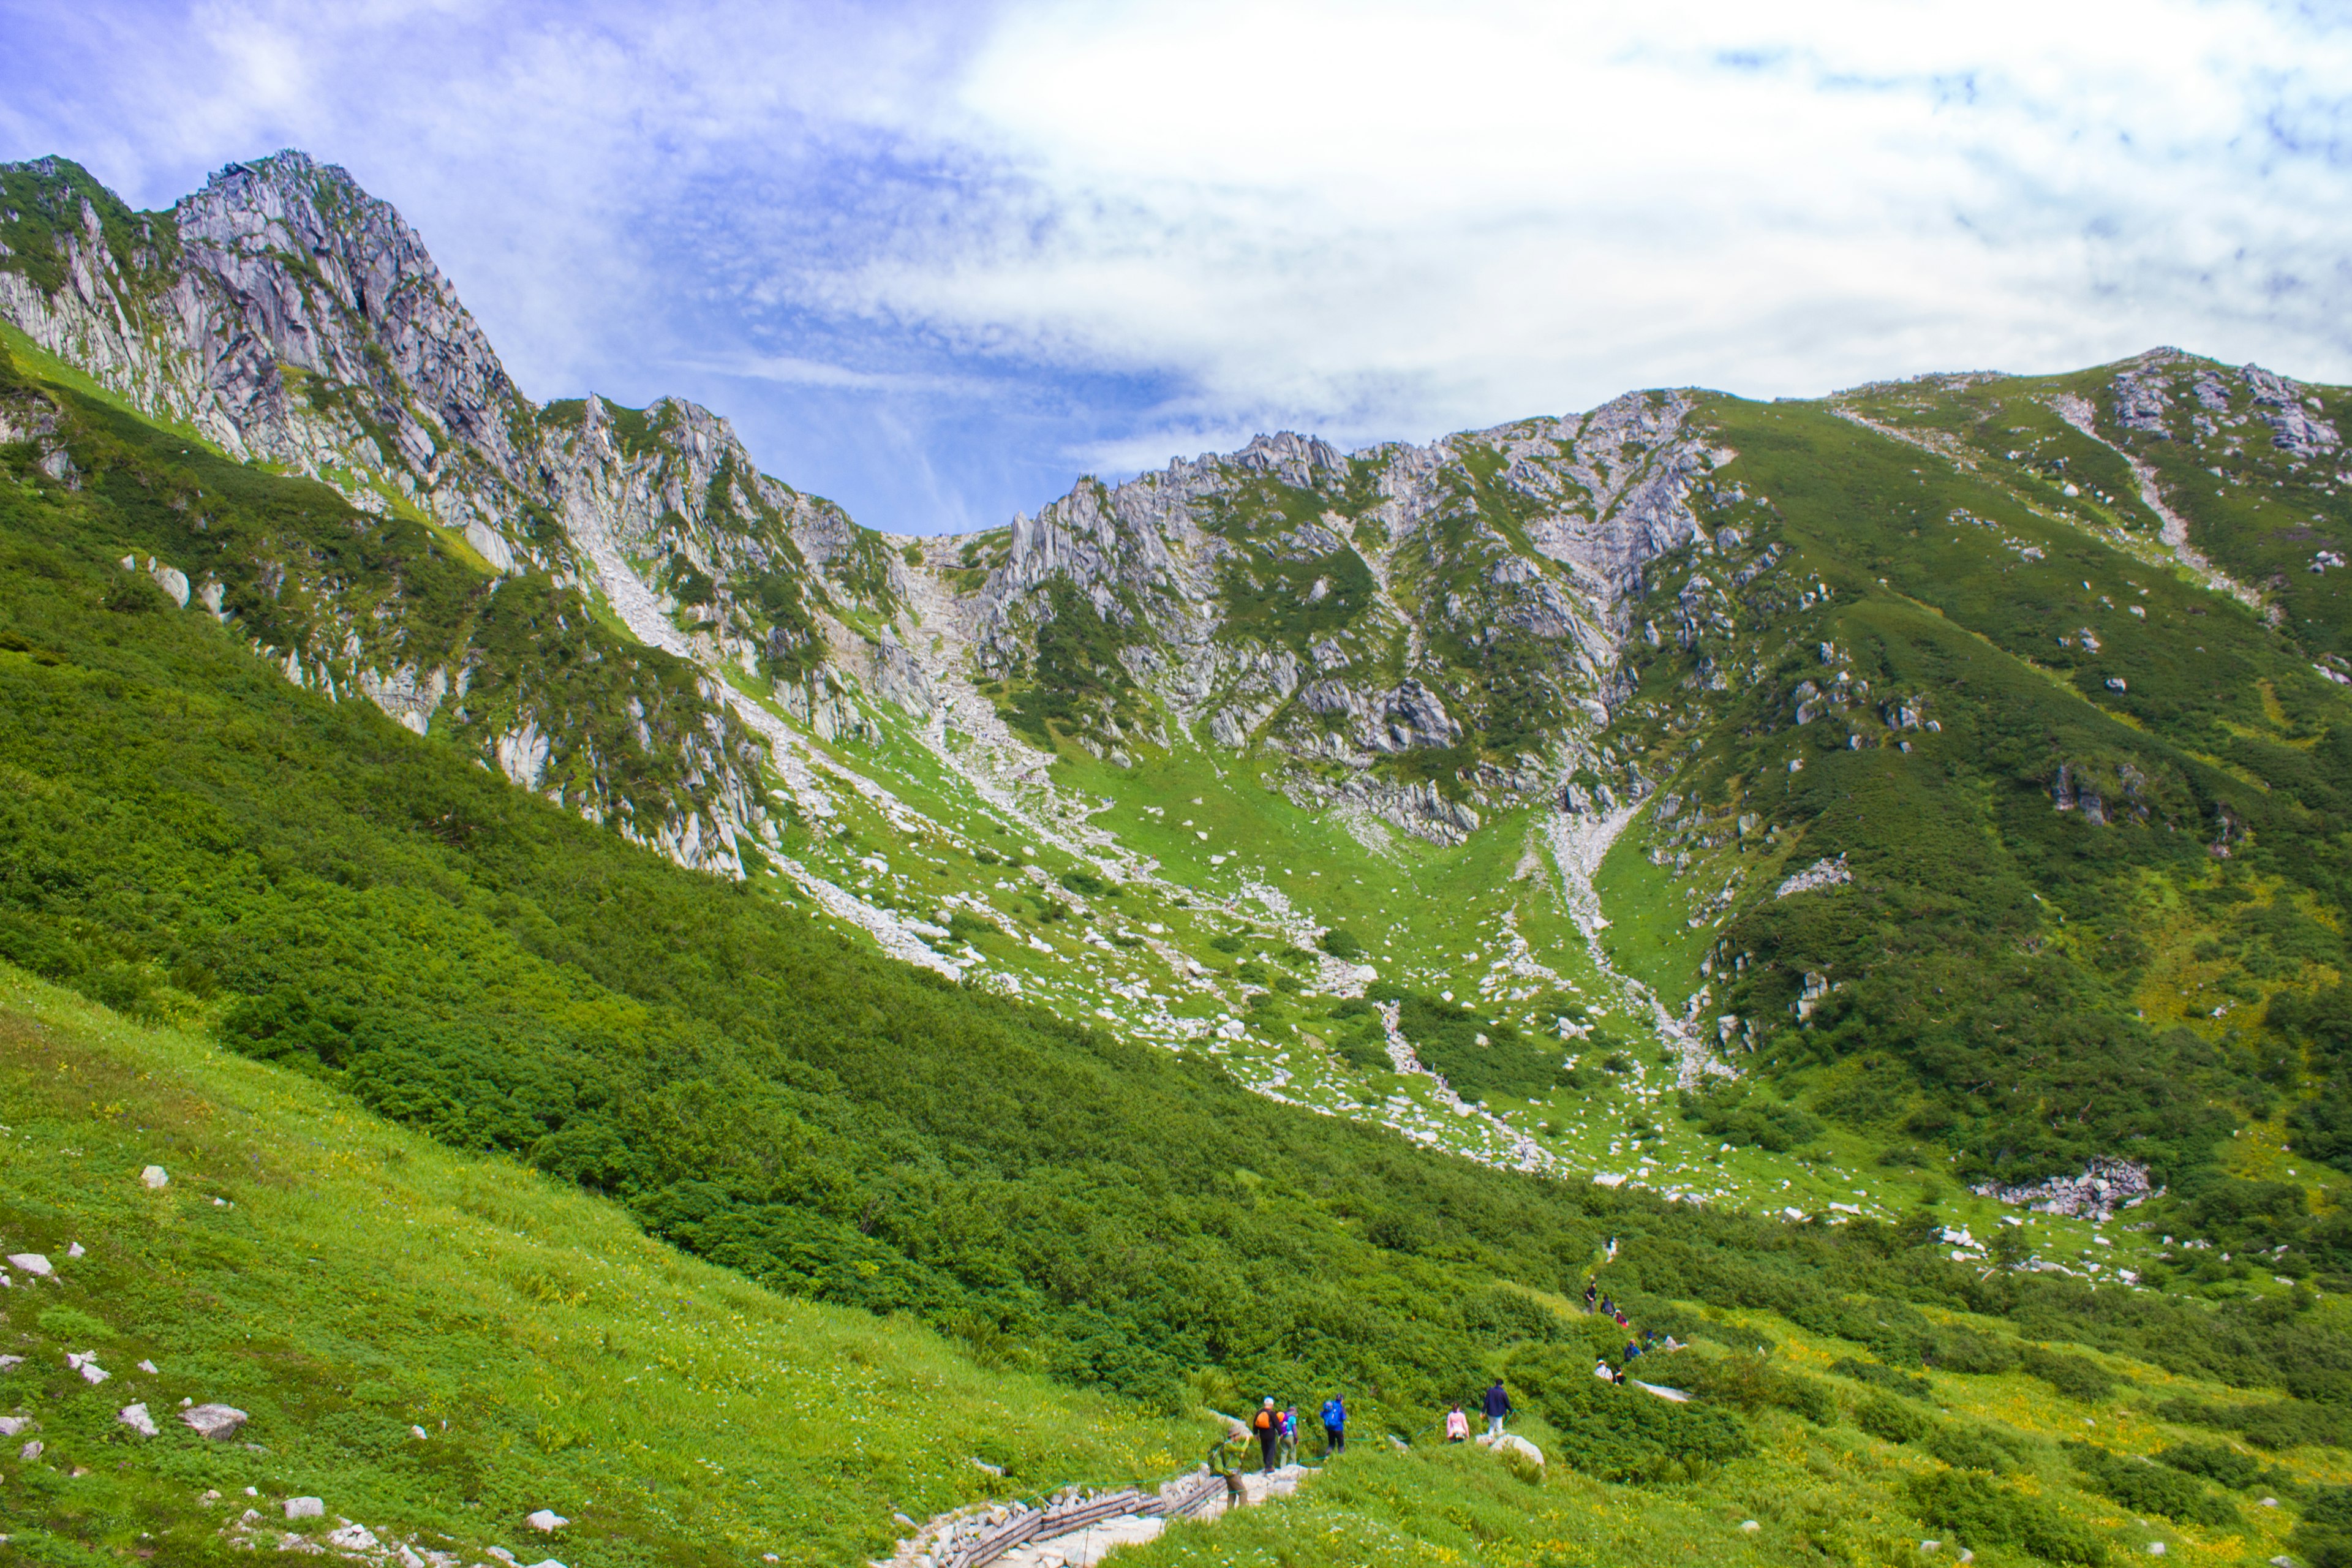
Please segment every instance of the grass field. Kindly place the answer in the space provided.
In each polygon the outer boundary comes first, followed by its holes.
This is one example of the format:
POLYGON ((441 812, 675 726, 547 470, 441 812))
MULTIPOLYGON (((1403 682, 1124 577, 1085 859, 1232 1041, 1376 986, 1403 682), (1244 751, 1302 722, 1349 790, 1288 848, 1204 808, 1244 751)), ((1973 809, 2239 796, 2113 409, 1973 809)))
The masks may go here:
POLYGON ((548 1507, 573 1521, 551 1550, 569 1564, 845 1563, 887 1549, 895 1510, 920 1518, 972 1499, 1172 1474, 1203 1429, 1005 1370, 986 1370, 919 1323, 783 1299, 644 1237, 616 1207, 504 1161, 459 1154, 360 1110, 341 1094, 184 1036, 136 1026, 13 970, 0 970, 0 1100, 8 1122, 0 1184, 0 1243, 54 1260, 57 1284, 17 1272, 0 1300, 9 1352, 26 1360, 0 1379, 0 1397, 47 1447, 37 1461, 0 1459, 0 1510, 15 1562, 99 1564, 152 1551, 165 1563, 230 1558, 222 1528, 253 1506, 281 1530, 280 1499, 316 1495, 329 1510, 311 1536, 354 1519, 380 1536, 480 1557, 491 1544, 543 1556, 522 1516, 548 1507), (252 1416, 236 1442, 206 1443, 171 1417, 184 1400, 233 1405, 252 1416), (133 1400, 148 1405, 163 1433, 142 1440, 115 1418, 133 1400), (110 1381, 87 1386, 63 1356, 95 1349, 110 1381), (160 1193, 139 1180, 149 1163, 170 1173, 160 1193))

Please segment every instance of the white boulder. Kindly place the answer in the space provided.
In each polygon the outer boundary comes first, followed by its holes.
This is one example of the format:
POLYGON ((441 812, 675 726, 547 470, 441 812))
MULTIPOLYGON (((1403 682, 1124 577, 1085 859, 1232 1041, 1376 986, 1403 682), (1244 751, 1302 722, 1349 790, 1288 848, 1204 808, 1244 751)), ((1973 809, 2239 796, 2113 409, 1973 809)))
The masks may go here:
POLYGON ((135 1403, 122 1408, 118 1414, 118 1422, 146 1436, 158 1436, 158 1428, 144 1403, 135 1403))
POLYGON ((571 1521, 549 1509, 541 1509, 526 1516, 525 1523, 544 1533, 551 1533, 562 1528, 571 1521))
POLYGON ((285 1518, 289 1521, 323 1517, 323 1500, 315 1497, 297 1497, 285 1500, 283 1506, 285 1518))
POLYGON ((45 1255, 30 1253, 6 1255, 6 1260, 9 1265, 24 1272, 39 1277, 49 1277, 53 1271, 51 1264, 45 1255))
POLYGON ((153 1163, 144 1167, 141 1173, 141 1182, 151 1190, 160 1190, 168 1185, 169 1180, 168 1174, 163 1167, 153 1163))
POLYGON ((219 1404, 207 1404, 182 1411, 180 1418, 184 1423, 207 1439, 223 1440, 232 1436, 249 1418, 243 1410, 219 1404))
POLYGON ((1498 1436, 1478 1435, 1474 1441, 1479 1446, 1487 1447, 1499 1456, 1508 1451, 1519 1453, 1538 1466, 1546 1464, 1545 1456, 1540 1448, 1528 1440, 1515 1434, 1506 1433, 1498 1436))

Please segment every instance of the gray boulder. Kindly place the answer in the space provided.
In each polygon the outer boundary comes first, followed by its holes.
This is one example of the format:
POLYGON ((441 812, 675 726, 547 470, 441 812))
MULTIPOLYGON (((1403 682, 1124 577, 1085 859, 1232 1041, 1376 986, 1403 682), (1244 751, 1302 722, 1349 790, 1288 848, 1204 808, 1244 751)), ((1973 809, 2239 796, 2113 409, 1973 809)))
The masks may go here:
POLYGON ((213 1440, 224 1440, 232 1436, 250 1417, 241 1410, 221 1404, 205 1404, 182 1412, 180 1419, 201 1436, 213 1440))

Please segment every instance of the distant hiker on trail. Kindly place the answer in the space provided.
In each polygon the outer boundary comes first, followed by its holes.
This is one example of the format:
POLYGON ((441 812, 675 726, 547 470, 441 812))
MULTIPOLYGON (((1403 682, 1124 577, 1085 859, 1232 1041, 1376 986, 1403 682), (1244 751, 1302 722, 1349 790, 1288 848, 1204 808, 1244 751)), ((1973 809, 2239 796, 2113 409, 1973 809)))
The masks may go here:
POLYGON ((1627 1363, 1644 1353, 1643 1346, 1638 1342, 1628 1340, 1622 1357, 1627 1363))
POLYGON ((1589 1315, 1594 1311, 1597 1294, 1597 1284, 1589 1281, 1583 1295, 1584 1310, 1589 1315))
POLYGON ((1604 1359, 1597 1357, 1592 1375, 1598 1380, 1613 1383, 1615 1374, 1604 1359))
POLYGON ((1469 1435, 1469 1426, 1467 1418, 1462 1410, 1459 1402, 1454 1402, 1445 1418, 1446 1440, 1450 1443, 1457 1443, 1466 1440, 1469 1435))
POLYGON ((1513 1410, 1501 1379, 1497 1378, 1483 1397, 1483 1410, 1488 1420, 1488 1437, 1493 1438, 1504 1436, 1505 1419, 1513 1410))
POLYGON ((1324 1403, 1320 1414, 1327 1439, 1325 1457, 1328 1458, 1343 1450, 1345 1444, 1345 1426, 1346 1413, 1342 1398, 1335 1394, 1324 1403))
POLYGON ((1266 1397, 1253 1422, 1253 1431, 1260 1445, 1263 1471, 1270 1474, 1276 1467, 1276 1451, 1281 1438, 1281 1418, 1273 1398, 1266 1397))
POLYGON ((1281 1414, 1280 1461, 1285 1466, 1295 1464, 1297 1447, 1297 1413, 1295 1405, 1285 1407, 1281 1414))
POLYGON ((1600 1300, 1600 1310, 1602 1315, 1612 1317, 1616 1316, 1616 1309, 1611 1299, 1604 1294, 1600 1300))

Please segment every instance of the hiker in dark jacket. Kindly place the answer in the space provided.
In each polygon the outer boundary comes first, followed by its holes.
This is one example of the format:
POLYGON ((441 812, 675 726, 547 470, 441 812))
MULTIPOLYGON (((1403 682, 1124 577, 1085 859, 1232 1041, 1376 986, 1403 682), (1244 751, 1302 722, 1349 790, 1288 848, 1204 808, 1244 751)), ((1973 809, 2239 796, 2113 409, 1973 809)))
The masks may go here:
POLYGON ((1597 1284, 1589 1282, 1583 1296, 1584 1310, 1589 1315, 1594 1311, 1597 1296, 1597 1284))
POLYGON ((1322 1407, 1321 1417, 1327 1438, 1326 1458, 1342 1451, 1345 1444, 1344 1429, 1346 1414, 1343 1399, 1336 1394, 1326 1400, 1322 1407))
POLYGON ((1483 1410, 1488 1420, 1488 1438, 1495 1438, 1504 1435, 1505 1418, 1511 1413, 1512 1407, 1502 1381, 1498 1378, 1486 1393, 1483 1402, 1483 1410))
POLYGON ((1263 1472, 1271 1473, 1276 1467, 1276 1455, 1281 1436, 1282 1424, 1273 1398, 1269 1397, 1264 1400, 1262 1407, 1254 1419, 1252 1429, 1260 1445, 1263 1472))

